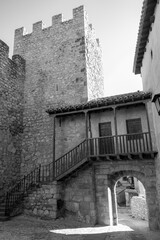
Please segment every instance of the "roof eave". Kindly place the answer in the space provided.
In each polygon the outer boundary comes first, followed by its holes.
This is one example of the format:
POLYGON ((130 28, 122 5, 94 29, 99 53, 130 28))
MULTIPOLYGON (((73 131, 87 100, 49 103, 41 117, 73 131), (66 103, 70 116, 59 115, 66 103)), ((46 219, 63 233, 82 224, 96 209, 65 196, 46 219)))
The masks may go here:
POLYGON ((158 2, 157 0, 144 0, 143 3, 141 14, 141 19, 140 19, 138 35, 137 41, 135 54, 133 67, 133 71, 135 74, 139 74, 141 73, 141 69, 143 58, 145 52, 146 46, 148 40, 149 34, 151 30, 151 25, 154 21, 154 16, 153 16, 155 9, 156 6, 158 2), (138 64, 137 62, 138 60, 138 64))

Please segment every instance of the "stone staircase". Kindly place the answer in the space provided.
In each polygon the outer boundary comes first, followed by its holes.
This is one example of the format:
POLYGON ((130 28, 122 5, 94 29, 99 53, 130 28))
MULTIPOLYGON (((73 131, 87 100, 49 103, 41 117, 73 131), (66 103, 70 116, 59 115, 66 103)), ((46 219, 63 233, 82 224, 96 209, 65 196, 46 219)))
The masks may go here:
MULTIPOLYGON (((88 145, 86 140, 85 140, 61 157, 57 159, 53 164, 53 162, 46 165, 36 167, 32 172, 25 176, 21 179, 7 192, 5 196, 0 202, 0 221, 5 221, 15 214, 14 213, 15 209, 23 203, 24 199, 26 199, 36 191, 43 195, 41 192, 43 188, 43 194, 47 188, 47 185, 53 185, 53 182, 63 181, 72 177, 76 177, 79 171, 80 170, 87 166, 86 165, 90 164, 88 157, 88 145)), ((55 194, 50 198, 51 205, 49 202, 45 203, 47 205, 51 208, 52 204, 56 205, 57 197, 57 193, 53 193, 55 194)), ((56 207, 50 211, 52 211, 52 215, 56 216, 55 211, 56 207)))

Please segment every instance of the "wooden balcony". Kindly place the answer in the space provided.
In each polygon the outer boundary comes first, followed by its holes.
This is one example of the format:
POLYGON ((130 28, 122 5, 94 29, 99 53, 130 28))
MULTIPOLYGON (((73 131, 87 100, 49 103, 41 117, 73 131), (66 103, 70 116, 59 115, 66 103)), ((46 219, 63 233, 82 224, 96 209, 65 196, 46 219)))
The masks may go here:
POLYGON ((54 179, 57 180, 61 180, 70 175, 76 172, 94 161, 113 161, 130 160, 153 159, 156 153, 152 148, 151 136, 149 132, 144 133, 134 134, 126 134, 114 136, 87 139, 82 142, 74 148, 53 162, 47 165, 42 166, 40 178, 42 182, 51 181, 54 179))
POLYGON ((146 133, 131 134, 127 134, 119 135, 115 136, 103 137, 88 139, 88 152, 91 159, 95 159, 94 158, 102 160, 106 159, 107 160, 126 160, 135 159, 154 158, 154 152, 152 146, 151 136, 149 132, 144 132, 146 133))

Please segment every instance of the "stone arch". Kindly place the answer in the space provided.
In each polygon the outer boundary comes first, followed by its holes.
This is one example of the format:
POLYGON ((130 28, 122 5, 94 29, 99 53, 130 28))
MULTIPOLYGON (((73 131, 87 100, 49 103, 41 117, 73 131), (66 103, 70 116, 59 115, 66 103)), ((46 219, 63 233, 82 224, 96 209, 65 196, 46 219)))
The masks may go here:
POLYGON ((117 181, 122 177, 128 175, 135 177, 143 184, 146 191, 146 199, 148 210, 148 220, 149 228, 152 230, 158 229, 157 221, 158 217, 158 208, 156 200, 157 199, 157 195, 155 183, 152 181, 153 179, 148 177, 145 170, 144 172, 132 170, 121 170, 119 171, 113 171, 112 173, 108 174, 108 187, 110 188, 111 192, 112 203, 113 219, 113 224, 117 224, 118 221, 117 216, 117 208, 115 192, 115 186, 117 181))
POLYGON ((142 172, 135 171, 131 170, 124 170, 122 171, 114 172, 107 177, 109 177, 109 181, 111 185, 111 188, 113 184, 114 186, 118 180, 122 177, 128 175, 135 177, 140 181, 141 181, 145 188, 146 188, 146 178, 144 173, 142 172))
POLYGON ((127 161, 111 162, 106 164, 102 164, 96 165, 96 173, 95 177, 96 187, 96 202, 97 222, 101 224, 109 225, 113 224, 117 224, 116 213, 116 204, 114 191, 114 187, 117 180, 123 176, 129 175, 135 177, 142 182, 145 188, 146 192, 146 198, 148 209, 149 226, 151 230, 158 229, 157 222, 158 224, 158 217, 159 211, 157 197, 156 183, 155 166, 153 160, 137 161, 139 160, 131 161, 127 161))

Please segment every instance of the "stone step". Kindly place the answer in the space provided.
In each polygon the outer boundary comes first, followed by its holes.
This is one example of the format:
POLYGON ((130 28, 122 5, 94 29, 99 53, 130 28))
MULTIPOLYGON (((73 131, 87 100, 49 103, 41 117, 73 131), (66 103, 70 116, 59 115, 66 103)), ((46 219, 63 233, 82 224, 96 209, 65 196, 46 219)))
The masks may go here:
POLYGON ((5 211, 5 207, 0 207, 0 212, 1 212, 5 211))
POLYGON ((2 212, 0 212, 0 217, 3 216, 5 216, 5 210, 2 212))
POLYGON ((9 220, 9 216, 1 216, 0 214, 0 220, 1 222, 9 220))

